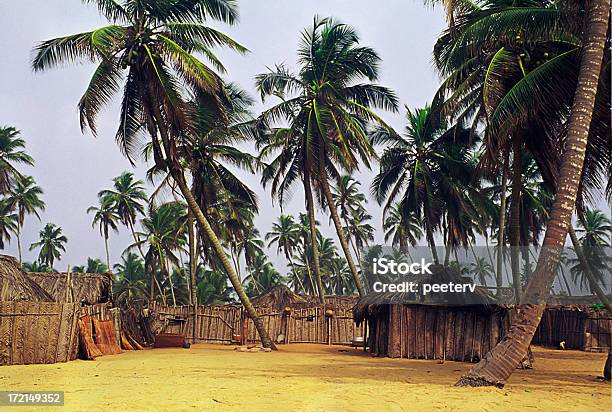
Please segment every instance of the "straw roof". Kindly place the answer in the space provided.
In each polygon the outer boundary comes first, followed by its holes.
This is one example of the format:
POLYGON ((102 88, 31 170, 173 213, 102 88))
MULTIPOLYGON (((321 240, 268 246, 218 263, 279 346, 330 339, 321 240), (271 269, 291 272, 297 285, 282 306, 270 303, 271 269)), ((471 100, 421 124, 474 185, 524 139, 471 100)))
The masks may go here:
POLYGON ((307 303, 309 302, 308 298, 297 294, 292 291, 285 285, 277 285, 268 290, 267 292, 251 300, 254 306, 265 307, 270 307, 276 310, 282 310, 286 307, 291 307, 295 304, 307 303))
MULTIPOLYGON (((105 303, 111 301, 112 297, 112 275, 108 273, 78 273, 70 272, 71 286, 71 294, 68 301, 87 304, 105 303)), ((56 302, 66 302, 66 283, 68 276, 66 272, 60 273, 33 272, 28 274, 30 278, 48 292, 56 302)))
POLYGON ((54 300, 46 291, 28 277, 21 269, 16 259, 10 256, 0 255, 0 301, 22 301, 51 302, 54 300))

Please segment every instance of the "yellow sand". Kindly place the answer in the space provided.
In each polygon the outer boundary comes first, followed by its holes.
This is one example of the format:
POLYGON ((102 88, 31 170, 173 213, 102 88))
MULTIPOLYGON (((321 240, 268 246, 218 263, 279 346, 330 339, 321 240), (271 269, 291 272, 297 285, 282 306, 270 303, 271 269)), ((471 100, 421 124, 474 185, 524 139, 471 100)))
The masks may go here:
POLYGON ((64 390, 67 410, 174 410, 301 411, 390 411, 413 410, 501 411, 510 410, 583 411, 609 411, 612 404, 611 385, 595 379, 601 372, 605 359, 605 354, 535 349, 536 369, 516 371, 505 389, 483 388, 456 388, 452 386, 457 379, 470 365, 463 363, 380 358, 373 358, 356 349, 319 345, 289 345, 274 353, 247 353, 234 351, 229 346, 197 345, 189 349, 161 349, 132 352, 100 358, 95 361, 76 361, 64 364, 0 367, 0 390, 64 390))

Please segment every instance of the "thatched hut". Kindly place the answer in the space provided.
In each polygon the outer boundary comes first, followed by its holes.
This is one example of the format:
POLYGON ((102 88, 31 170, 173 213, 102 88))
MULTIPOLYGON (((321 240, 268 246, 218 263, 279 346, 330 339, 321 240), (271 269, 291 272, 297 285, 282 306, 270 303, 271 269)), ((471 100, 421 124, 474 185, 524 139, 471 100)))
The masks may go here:
MULTIPOLYGON (((419 292, 389 292, 371 293, 361 298, 353 310, 354 319, 358 324, 367 323, 366 341, 370 351, 377 356, 386 356, 395 358, 432 359, 477 362, 493 347, 500 341, 509 327, 509 310, 505 307, 495 304, 492 296, 484 289, 475 287, 474 291, 450 294, 441 293, 436 296, 424 296, 419 292)), ((437 268, 432 277, 424 278, 416 276, 401 281, 410 281, 420 284, 427 281, 441 283, 451 281, 469 283, 469 279, 459 277, 444 268, 437 268)))
POLYGON ((59 302, 74 302, 83 305, 91 305, 110 302, 112 301, 112 275, 108 273, 77 273, 33 272, 28 274, 29 277, 51 295, 54 301, 59 302), (70 284, 66 287, 69 278, 70 284))
POLYGON ((26 275, 21 269, 16 259, 10 256, 0 255, 0 301, 6 302, 11 301, 49 302, 55 301, 41 286, 26 275))
POLYGON ((297 305, 310 303, 310 297, 303 296, 295 293, 286 286, 284 285, 278 285, 273 287, 265 293, 257 297, 252 299, 253 305, 259 308, 270 308, 277 311, 281 311, 287 308, 291 308, 297 305))

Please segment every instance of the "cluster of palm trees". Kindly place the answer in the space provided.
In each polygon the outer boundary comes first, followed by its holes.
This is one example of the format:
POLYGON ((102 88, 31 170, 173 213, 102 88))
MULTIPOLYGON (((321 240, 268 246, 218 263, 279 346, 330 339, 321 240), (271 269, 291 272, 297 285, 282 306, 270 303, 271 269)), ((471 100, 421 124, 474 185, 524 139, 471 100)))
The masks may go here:
MULTIPOLYGON (((135 263, 140 257, 150 278, 148 287, 163 297, 166 280, 173 302, 181 301, 171 267, 182 273, 192 303, 202 294, 220 300, 226 293, 210 285, 223 284, 218 274, 224 274, 255 324, 265 346, 272 343, 245 290, 256 294, 280 277, 259 250, 264 246, 252 221, 258 210, 256 195, 234 173, 235 167, 261 174, 262 183, 283 206, 299 183, 304 193, 305 213, 296 220, 283 215, 267 239, 287 256, 292 287, 324 297, 327 292, 366 292, 358 261, 373 235, 357 184, 348 177, 380 160, 380 168, 371 189, 375 199, 384 206, 385 237, 404 250, 424 237, 436 262, 450 265, 451 252, 472 246, 478 237, 497 244, 496 262, 476 262, 479 273, 494 273, 499 288, 505 246, 509 246, 515 296, 540 303, 550 291, 568 232, 578 253, 581 241, 572 227, 573 215, 586 230, 587 211, 599 192, 611 194, 610 55, 603 50, 609 46, 609 0, 558 2, 546 0, 444 0, 450 23, 434 45, 434 64, 443 81, 427 107, 407 110, 406 132, 396 132, 382 119, 380 111, 398 111, 398 96, 377 82, 381 61, 375 50, 362 45, 355 29, 332 18, 315 18, 312 25, 301 34, 296 71, 280 64, 256 77, 256 89, 262 99, 276 99, 276 104, 255 117, 249 111, 251 100, 245 92, 221 77, 225 68, 212 50, 220 45, 244 54, 246 48, 205 23, 212 20, 234 25, 238 19, 237 2, 226 0, 160 0, 155 2, 91 0, 111 24, 96 30, 42 42, 35 49, 33 69, 41 72, 71 61, 95 62, 98 66, 79 104, 82 128, 96 132, 96 116, 116 92, 123 95, 116 139, 123 153, 133 162, 141 153, 153 164, 148 175, 159 183, 155 193, 170 192, 175 201, 157 206, 152 201, 138 233, 133 227, 140 210, 120 204, 118 188, 100 193, 100 205, 91 210, 105 240, 119 221, 131 229, 140 256, 125 255, 121 268, 134 267, 123 279, 127 300, 140 285, 135 263), (334 245, 317 233, 316 208, 329 213, 343 255, 325 251, 334 245), (529 255, 521 256, 521 246, 539 246, 539 258, 527 285, 520 285, 521 259, 527 267, 529 255), (236 147, 242 142, 254 142, 259 152, 253 156, 236 147), (185 249, 189 257, 187 271, 176 253, 185 249), (436 235, 445 245, 445 256, 438 256, 436 235), (374 146, 383 145, 380 157, 374 146)), ((542 312, 542 306, 525 304, 507 338, 486 362, 462 379, 462 384, 503 384, 525 352, 542 312)), ((584 273, 591 279, 594 270, 581 258, 584 273)))

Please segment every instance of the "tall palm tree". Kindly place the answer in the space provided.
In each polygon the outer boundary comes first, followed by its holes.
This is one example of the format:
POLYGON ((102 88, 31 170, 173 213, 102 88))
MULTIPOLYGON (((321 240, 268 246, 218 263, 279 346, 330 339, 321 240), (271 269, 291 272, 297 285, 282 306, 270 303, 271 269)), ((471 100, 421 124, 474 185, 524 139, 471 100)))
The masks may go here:
POLYGON ((358 208, 360 209, 353 210, 344 229, 348 236, 360 265, 361 265, 362 251, 366 247, 374 240, 374 235, 375 229, 368 221, 372 220, 372 216, 366 212, 365 208, 358 208))
POLYGON ((390 239, 392 245, 399 248, 401 252, 408 252, 409 246, 415 246, 419 240, 423 235, 419 220, 414 214, 407 211, 403 211, 401 203, 397 203, 393 207, 389 209, 384 221, 383 228, 385 231, 384 238, 387 243, 390 239))
POLYGON ((33 177, 24 175, 16 177, 14 187, 10 189, 7 199, 12 209, 16 211, 18 217, 16 231, 18 243, 19 262, 22 263, 21 234, 26 214, 34 214, 40 221, 40 211, 45 211, 45 202, 40 197, 44 191, 37 185, 33 177))
POLYGON ((52 223, 47 223, 39 233, 39 241, 32 243, 29 249, 31 251, 37 248, 40 248, 38 256, 38 261, 42 264, 52 267, 56 259, 61 258, 61 253, 66 251, 65 246, 68 241, 67 237, 62 234, 62 228, 52 223))
POLYGON ((257 76, 256 84, 263 100, 267 96, 281 96, 282 102, 263 113, 259 120, 266 125, 273 125, 281 118, 289 123, 289 127, 276 129, 266 135, 261 143, 265 146, 262 151, 263 159, 275 152, 280 152, 264 170, 262 180, 266 184, 272 181, 272 196, 278 196, 282 204, 288 189, 300 178, 304 186, 306 205, 311 221, 311 244, 315 252, 314 269, 318 284, 321 273, 315 245, 314 226, 314 189, 324 199, 333 220, 343 251, 360 294, 364 292, 330 188, 329 180, 338 178, 342 171, 349 174, 358 168, 360 160, 367 166, 375 153, 367 138, 366 123, 372 121, 385 125, 381 118, 373 112, 371 108, 397 109, 397 99, 391 91, 381 86, 370 83, 377 80, 380 58, 373 49, 359 45, 359 38, 354 28, 331 19, 315 17, 312 27, 304 31, 298 53, 300 69, 298 74, 292 74, 283 66, 276 66, 275 70, 257 76))
POLYGON ((34 166, 34 159, 25 151, 25 140, 20 137, 20 131, 13 127, 3 125, 0 129, 0 193, 6 193, 9 189, 11 185, 11 179, 20 177, 20 173, 17 169, 17 165, 22 165, 34 166))
POLYGON ((570 116, 567 123, 567 134, 564 151, 561 159, 555 197, 535 272, 527 286, 517 318, 511 326, 506 336, 487 356, 460 379, 458 385, 481 386, 502 386, 525 355, 538 325, 545 307, 545 302, 556 274, 558 265, 570 226, 582 177, 590 131, 597 100, 598 88, 609 24, 610 12, 610 0, 595 0, 589 2, 587 15, 582 22, 584 31, 577 84, 570 116))
POLYGON ((109 195, 101 195, 99 198, 99 206, 92 206, 87 209, 87 213, 93 213, 92 227, 99 226, 100 234, 104 238, 106 257, 106 267, 110 269, 109 233, 111 229, 118 233, 118 228, 117 224, 120 218, 117 212, 117 205, 115 202, 113 197, 109 195))
POLYGON ((104 190, 99 193, 99 198, 107 197, 112 200, 115 206, 117 215, 122 224, 129 228, 135 242, 139 242, 135 235, 134 224, 138 216, 144 214, 144 205, 147 201, 147 195, 144 186, 144 182, 140 180, 135 180, 133 172, 124 172, 113 180, 113 188, 104 190))
POLYGON ((161 0, 153 2, 92 0, 111 25, 93 31, 45 41, 36 46, 33 67, 36 71, 46 70, 64 63, 79 60, 100 62, 79 105, 82 129, 89 128, 95 133, 95 120, 101 108, 110 102, 111 96, 119 92, 124 82, 120 121, 116 138, 123 153, 130 159, 141 149, 139 139, 146 131, 152 142, 155 162, 159 167, 166 168, 185 199, 205 237, 210 241, 241 301, 253 320, 264 345, 268 347, 273 345, 263 324, 241 286, 239 279, 218 237, 196 201, 184 174, 178 149, 181 139, 196 129, 196 122, 185 96, 209 99, 219 102, 220 111, 225 96, 223 83, 217 73, 194 56, 193 52, 201 52, 217 70, 223 71, 224 67, 212 50, 215 46, 225 46, 240 52, 247 50, 221 32, 205 25, 207 19, 233 24, 239 19, 236 4, 233 0, 161 0))
POLYGON ((13 233, 18 233, 18 215, 14 211, 12 206, 7 199, 0 199, 0 249, 4 249, 5 245, 5 241, 10 242, 12 232, 13 233))

